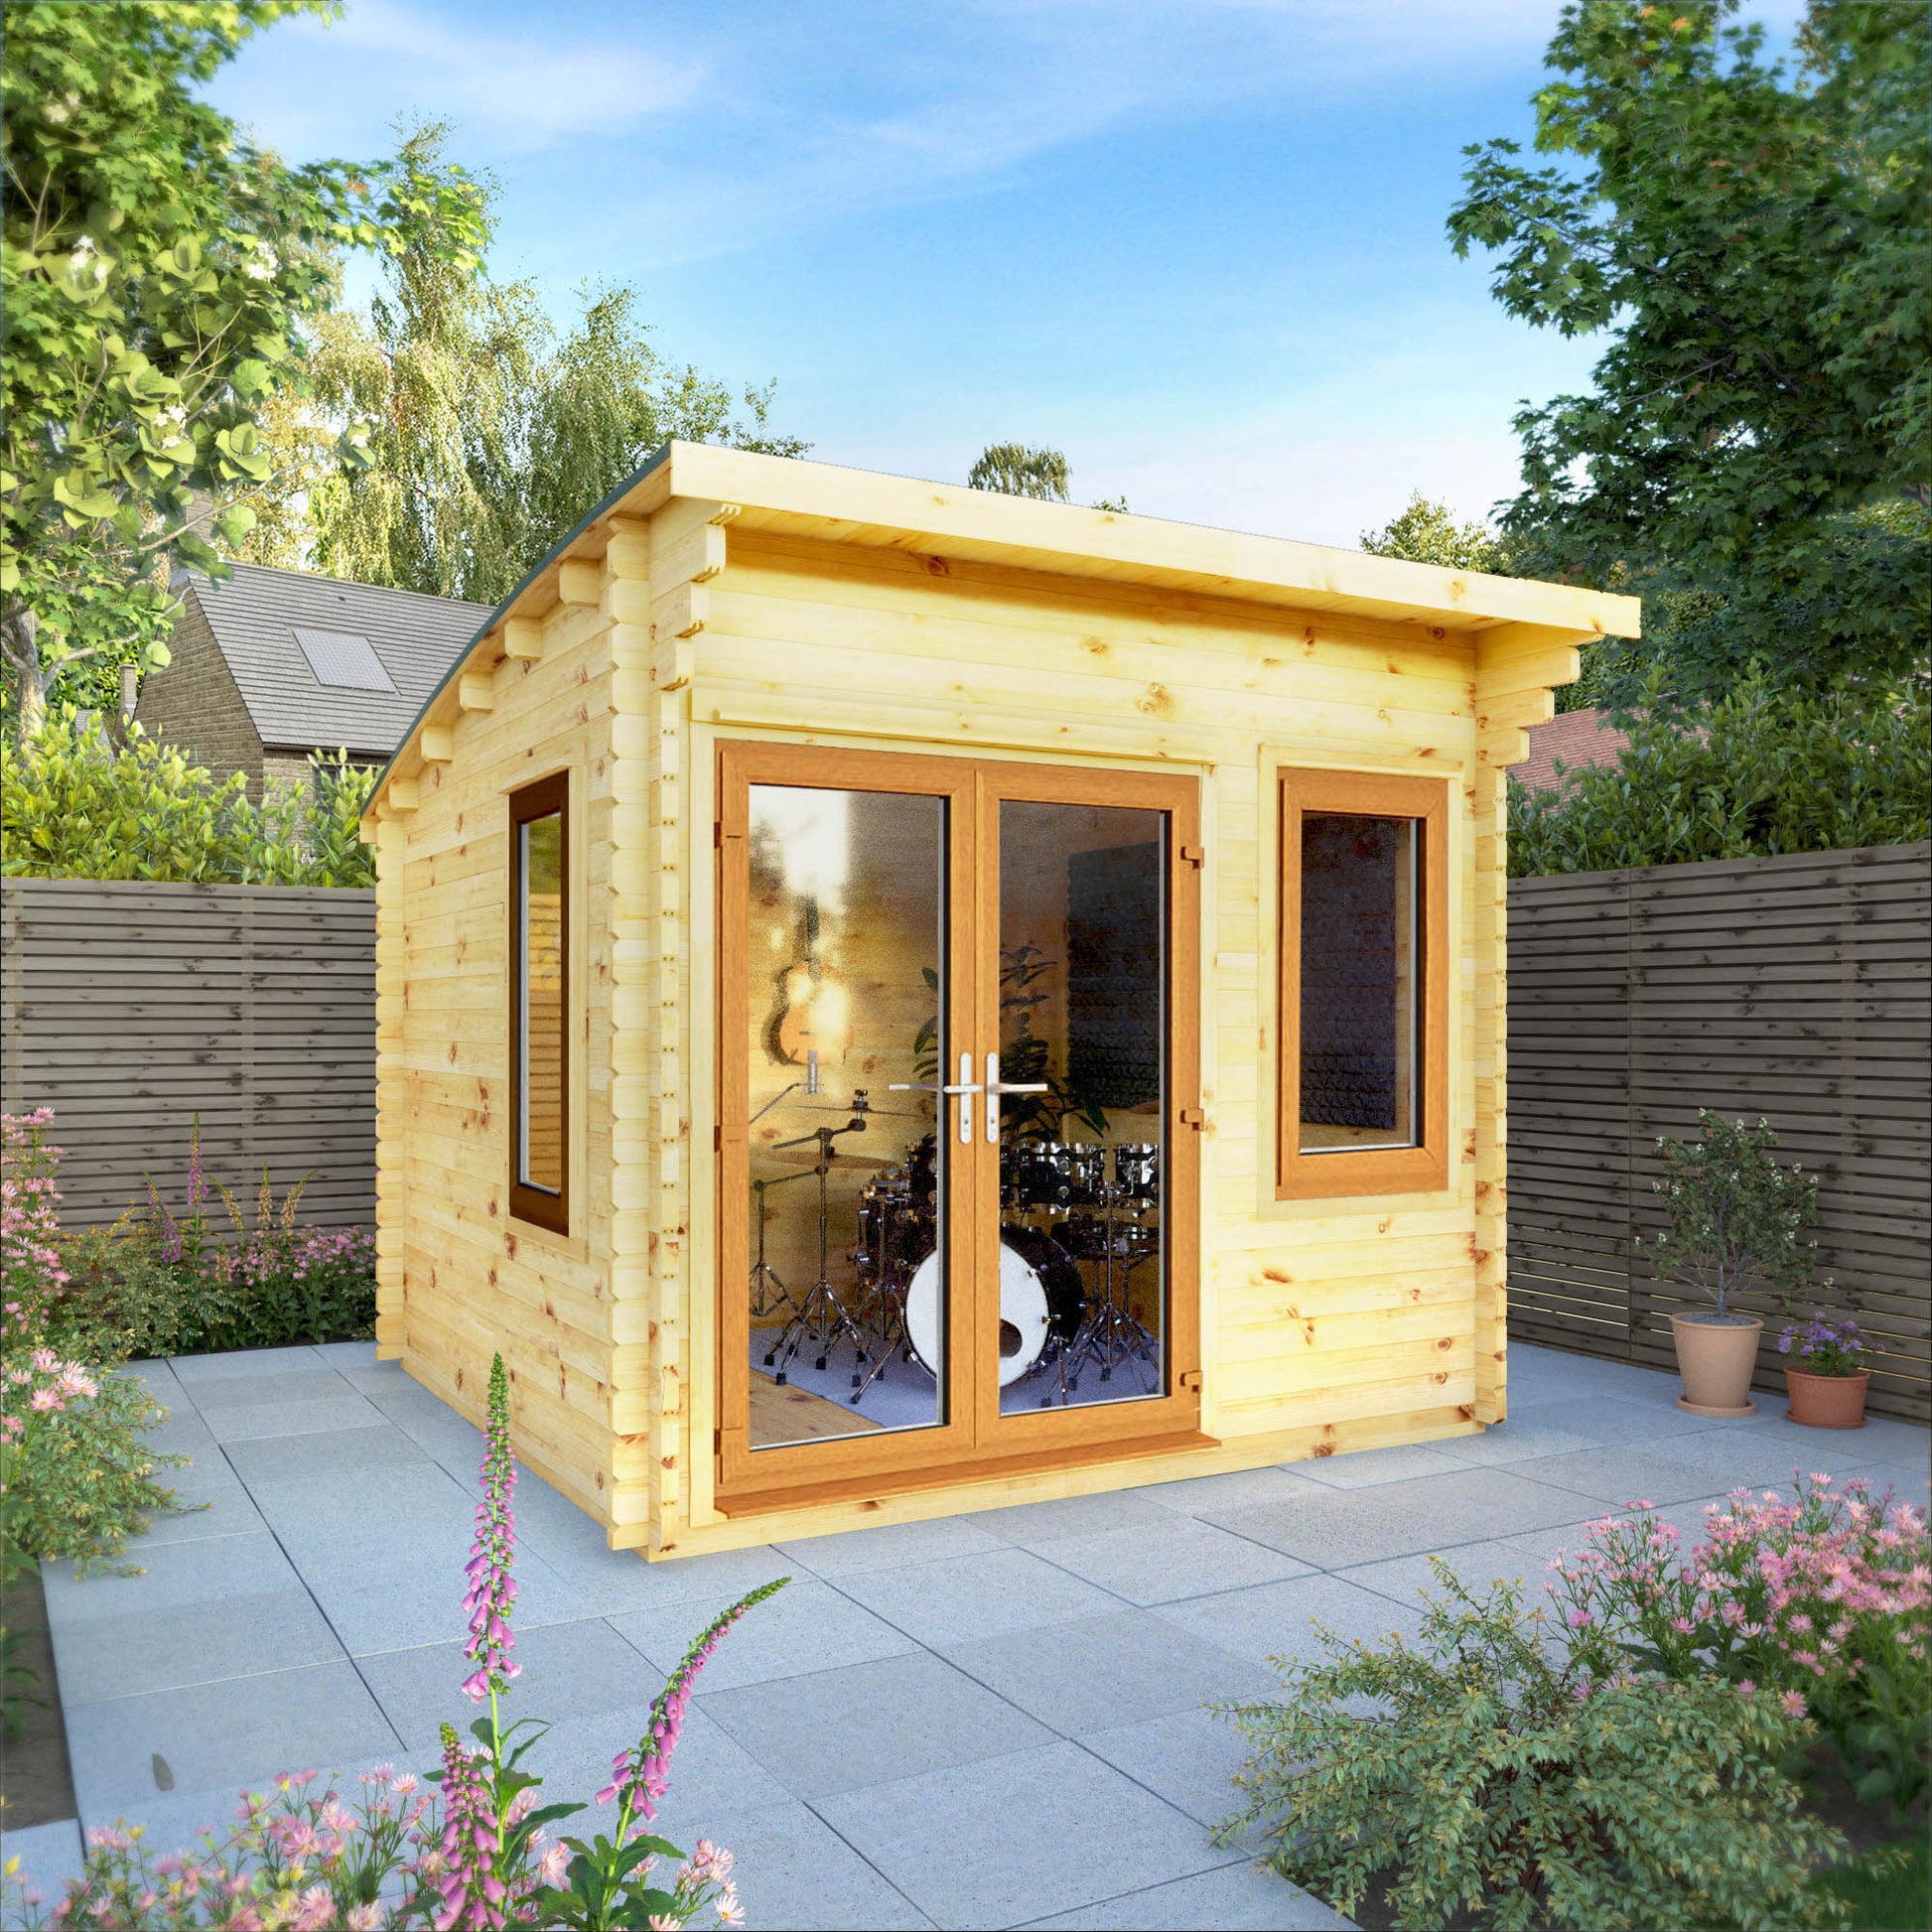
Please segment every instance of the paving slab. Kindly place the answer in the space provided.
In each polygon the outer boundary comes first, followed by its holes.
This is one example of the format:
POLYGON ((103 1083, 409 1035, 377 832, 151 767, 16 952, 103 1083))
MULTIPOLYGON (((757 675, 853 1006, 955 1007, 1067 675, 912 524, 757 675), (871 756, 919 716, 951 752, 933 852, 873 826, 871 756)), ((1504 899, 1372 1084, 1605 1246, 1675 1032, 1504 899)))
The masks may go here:
MULTIPOLYGON (((1579 1535, 1559 1540, 1546 1551, 1530 1546, 1530 1541, 1496 1540, 1454 1547, 1439 1556, 1465 1587, 1480 1598, 1498 1581, 1516 1581, 1524 1587, 1524 1607, 1535 1607, 1552 1580, 1547 1563, 1557 1547, 1581 1548, 1586 1539, 1579 1535)), ((1428 1556, 1409 1556, 1335 1572, 1338 1579, 1378 1592, 1407 1607, 1420 1608, 1423 1592, 1438 1600, 1447 1594, 1428 1556)))
POLYGON ((1300 1463, 1182 1479, 1150 1486, 1139 1493, 1164 1506, 1185 1514, 1202 1516, 1229 1509, 1278 1505, 1320 1491, 1327 1485, 1316 1484, 1306 1472, 1311 1462, 1300 1463))
POLYGON ((397 1752, 400 1742, 350 1663, 331 1663, 71 1707, 65 1712, 75 1790, 82 1818, 90 1823, 125 1815, 136 1822, 153 1811, 155 1798, 171 1791, 183 1808, 199 1803, 209 1818, 226 1819, 238 1791, 248 1784, 260 1788, 279 1771, 362 1763, 397 1752))
POLYGON ((80 1874, 84 1855, 79 1821, 70 1819, 0 1831, 0 1863, 19 1858, 18 1875, 31 1908, 49 1910, 59 1901, 68 1880, 80 1874))
POLYGON ((1043 1553, 1060 1540, 1137 1527, 1152 1534, 1166 1522, 1158 1502, 1135 1489, 1028 1503, 986 1514, 985 1526, 989 1533, 1010 1545, 1043 1553))
POLYGON ((390 1560, 408 1562, 441 1555, 460 1567, 472 1542, 477 1494, 433 1462, 425 1460, 291 1478, 253 1481, 249 1491, 268 1522, 298 1564, 357 1562, 374 1571, 390 1560))
MULTIPOLYGON (((523 1544, 524 1553, 537 1557, 574 1591, 588 1613, 615 1616, 672 1606, 732 1601, 770 1581, 799 1574, 799 1566, 768 1546, 700 1555, 673 1562, 647 1563, 638 1551, 610 1551, 601 1530, 586 1519, 573 1538, 536 1537, 523 1544)), ((704 1615, 697 1615, 691 1634, 703 1625, 704 1615)))
MULTIPOLYGON (((551 1724, 619 1708, 648 1706, 663 1682, 606 1622, 590 1618, 518 1629, 514 1654, 519 1673, 498 1703, 504 1724, 526 1716, 551 1724)), ((487 1714, 487 1702, 473 1702, 460 1688, 472 1670, 463 1643, 451 1642, 363 1655, 357 1660, 360 1675, 407 1751, 434 1756, 443 1723, 450 1723, 466 1737, 475 1719, 487 1714)))
POLYGON ((266 1532, 266 1525, 243 1483, 236 1477, 211 1440, 190 1464, 180 1469, 156 1468, 155 1479, 174 1496, 180 1508, 155 1513, 137 1542, 129 1545, 128 1560, 144 1565, 145 1551, 168 1544, 266 1532))
POLYGON ((930 1519, 773 1545, 781 1557, 822 1578, 836 1578, 859 1571, 888 1569, 982 1553, 1005 1547, 1000 1539, 987 1529, 979 1515, 930 1519))
POLYGON ((1309 1573, 1309 1567, 1277 1550, 1209 1524, 1171 1511, 1160 1521, 1064 1538, 1040 1546, 1037 1553, 1056 1566, 1136 1605, 1147 1605, 1309 1573))
POLYGON ((1009 1548, 885 1571, 866 1571, 840 1580, 844 1592, 925 1645, 938 1646, 1002 1632, 1102 1614, 1117 1608, 1120 1600, 1029 1551, 1009 1548))
MULTIPOLYGON (((468 1544, 461 1551, 414 1558, 389 1555, 376 1565, 337 1552, 303 1562, 302 1578, 348 1654, 356 1658, 461 1639, 467 1634, 468 1617, 463 1604, 466 1586, 461 1567, 468 1544)), ((572 1622, 595 1614, 579 1593, 538 1559, 525 1553, 517 1564, 518 1594, 514 1623, 519 1634, 545 1624, 572 1622)))
POLYGON ((825 1795, 918 1774, 948 1771, 977 1760, 1050 1742, 1053 1734, 1006 1701, 936 1656, 917 1651, 873 1663, 729 1690, 704 1700, 703 1709, 793 1794, 820 1805, 825 1795))
POLYGON ((1336 1577, 1321 1575, 1162 1606, 1151 1612, 1205 1642, 1219 1646, 1235 1656, 1259 1664, 1275 1657, 1312 1659, 1326 1654, 1312 1629, 1317 1620, 1345 1637, 1378 1639, 1396 1629, 1410 1637, 1420 1625, 1420 1611, 1399 1605, 1384 1594, 1336 1577))
POLYGON ((167 1364, 184 1386, 199 1394, 204 1387, 218 1381, 295 1372, 320 1372, 328 1366, 321 1352, 311 1344, 279 1347, 172 1356, 167 1364))
POLYGON ((940 1927, 1005 1926, 1098 1902, 1136 1880, 1158 1883, 1213 1868, 1227 1861, 1196 1822, 1070 1741, 1058 1740, 1037 1748, 828 1796, 813 1805, 838 1834, 940 1927))
POLYGON ((222 1449, 228 1465, 247 1483, 295 1480, 352 1470, 431 1460, 419 1443, 377 1415, 369 1424, 340 1430, 275 1436, 225 1442, 222 1449))
POLYGON ((966 1674, 1064 1736, 1141 1718, 1196 1709, 1212 1701, 1263 1695, 1275 1687, 1273 1674, 1179 1629, 1143 1609, 1103 1617, 1007 1632, 975 1643, 947 1647, 939 1653, 966 1674))
POLYGON ((747 1927, 758 1932, 916 1932, 934 1923, 811 1808, 796 1800, 723 1819, 716 1841, 733 1850, 747 1927))
MULTIPOLYGON (((1455 1473, 1464 1465, 1443 1445, 1406 1445, 1341 1453, 1309 1459, 1303 1472, 1312 1481, 1330 1488, 1351 1489, 1411 1480, 1415 1477, 1455 1473)), ((1456 1438, 1453 1442, 1471 1441, 1475 1438, 1456 1438)))
MULTIPOLYGON (((1204 1707, 1194 1707, 1079 1734, 1077 1742, 1211 1831, 1242 1809, 1244 1795, 1232 1781, 1248 1760, 1248 1745, 1237 1725, 1204 1707)), ((1270 1690, 1279 1682, 1270 1675, 1270 1690)))
POLYGON ((1354 1923, 1300 1888, 1244 1861, 1028 1923, 1035 1932, 1194 1932, 1203 1927, 1220 1928, 1222 1932, 1328 1932, 1328 1928, 1350 1928, 1354 1923))
POLYGON ((1582 1519, 1594 1511, 1592 1498, 1501 1468, 1458 1468, 1452 1472, 1415 1477, 1402 1482, 1345 1490, 1314 1490, 1280 1503, 1205 1512, 1204 1519, 1320 1568, 1336 1569, 1582 1519))

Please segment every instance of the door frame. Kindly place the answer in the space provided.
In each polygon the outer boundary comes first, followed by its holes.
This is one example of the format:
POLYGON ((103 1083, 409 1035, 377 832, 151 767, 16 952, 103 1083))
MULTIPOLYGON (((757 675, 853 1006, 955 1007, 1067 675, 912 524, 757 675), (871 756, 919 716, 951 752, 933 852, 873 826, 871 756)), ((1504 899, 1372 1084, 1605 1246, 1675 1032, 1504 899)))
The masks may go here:
POLYGON ((717 970, 715 1006, 716 1505, 723 1515, 971 1480, 1020 1466, 1109 1460, 1198 1437, 1200 1401, 1199 1295, 1199 779, 1189 775, 753 740, 715 743, 717 970), (976 1070, 998 1046, 999 804, 1004 799, 1127 806, 1169 813, 1166 865, 1168 955, 1163 1230, 1166 1247, 1166 1389, 1135 1400, 1000 1415, 997 1349, 974 1341, 998 1333, 999 1149, 978 1133, 962 1147, 948 1105, 939 1107, 939 1144, 947 1150, 947 1397, 943 1420, 933 1426, 752 1449, 749 1438, 750 1318, 749 1136, 750 788, 754 783, 908 793, 947 800, 947 878, 940 883, 948 974, 944 1071, 970 1046, 976 1070))

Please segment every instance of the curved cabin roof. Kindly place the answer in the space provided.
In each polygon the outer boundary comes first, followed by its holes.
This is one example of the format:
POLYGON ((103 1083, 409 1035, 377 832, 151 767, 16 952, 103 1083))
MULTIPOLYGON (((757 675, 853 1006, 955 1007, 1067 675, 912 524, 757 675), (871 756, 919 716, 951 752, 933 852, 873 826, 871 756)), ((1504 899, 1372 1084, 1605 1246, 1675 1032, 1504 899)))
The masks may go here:
POLYGON ((1640 600, 1589 589, 1464 572, 1341 549, 673 440, 582 520, 494 611, 455 659, 379 776, 364 821, 369 824, 391 779, 421 765, 418 744, 423 727, 456 717, 452 687, 479 656, 498 656, 507 620, 544 618, 560 601, 558 578, 565 563, 602 561, 614 517, 642 518, 681 498, 733 505, 735 531, 768 530, 792 536, 1302 610, 1334 612, 1474 633, 1507 625, 1528 627, 1542 643, 1582 643, 1606 634, 1640 635, 1640 600))

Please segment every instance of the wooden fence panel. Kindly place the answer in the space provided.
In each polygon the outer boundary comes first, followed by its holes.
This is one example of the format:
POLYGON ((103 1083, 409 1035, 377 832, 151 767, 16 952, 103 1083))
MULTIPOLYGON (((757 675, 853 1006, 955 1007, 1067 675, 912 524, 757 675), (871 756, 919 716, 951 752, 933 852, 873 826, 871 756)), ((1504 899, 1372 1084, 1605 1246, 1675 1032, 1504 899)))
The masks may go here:
MULTIPOLYGON (((1674 1363, 1667 1316, 1691 1299, 1650 1278, 1632 1244, 1661 1228, 1656 1138, 1694 1134, 1699 1107, 1773 1122, 1784 1156, 1818 1173, 1820 1274, 1834 1279, 1827 1305, 1856 1316, 1875 1342, 1869 1410, 1922 1422, 1932 1418, 1932 844, 1511 881, 1509 892, 1509 1333, 1518 1337, 1665 1368, 1674 1363)), ((1757 1385, 1782 1393, 1771 1309, 1757 1385)))
POLYGON ((278 1194, 306 1175, 301 1220, 326 1228, 372 1225, 374 1193, 374 1010, 373 894, 361 891, 7 878, 0 886, 0 955, 6 966, 0 1005, 0 1070, 6 1112, 53 1107, 66 1226, 110 1224, 130 1203, 145 1200, 148 1174, 177 1208, 183 1199, 192 1126, 200 1115, 205 1168, 252 1203, 264 1164, 278 1194))

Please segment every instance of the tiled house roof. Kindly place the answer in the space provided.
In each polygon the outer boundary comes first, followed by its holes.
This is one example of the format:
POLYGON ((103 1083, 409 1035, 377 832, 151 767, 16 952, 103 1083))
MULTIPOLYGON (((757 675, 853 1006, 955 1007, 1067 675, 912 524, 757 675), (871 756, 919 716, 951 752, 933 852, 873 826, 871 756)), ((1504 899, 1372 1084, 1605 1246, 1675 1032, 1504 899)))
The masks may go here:
POLYGON ((224 581, 192 580, 185 594, 203 614, 265 751, 345 748, 362 759, 386 759, 449 666, 489 617, 489 607, 269 567, 238 564, 224 581), (345 649, 329 639, 365 638, 391 689, 323 682, 317 673, 339 670, 345 649), (324 634, 305 648, 298 630, 324 634))
POLYGON ((1591 708, 1562 713, 1546 723, 1529 727, 1529 758, 1510 770, 1531 791, 1556 788, 1562 781, 1555 767, 1559 760, 1569 774, 1587 767, 1612 763, 1629 741, 1627 735, 1608 723, 1606 714, 1591 708))

